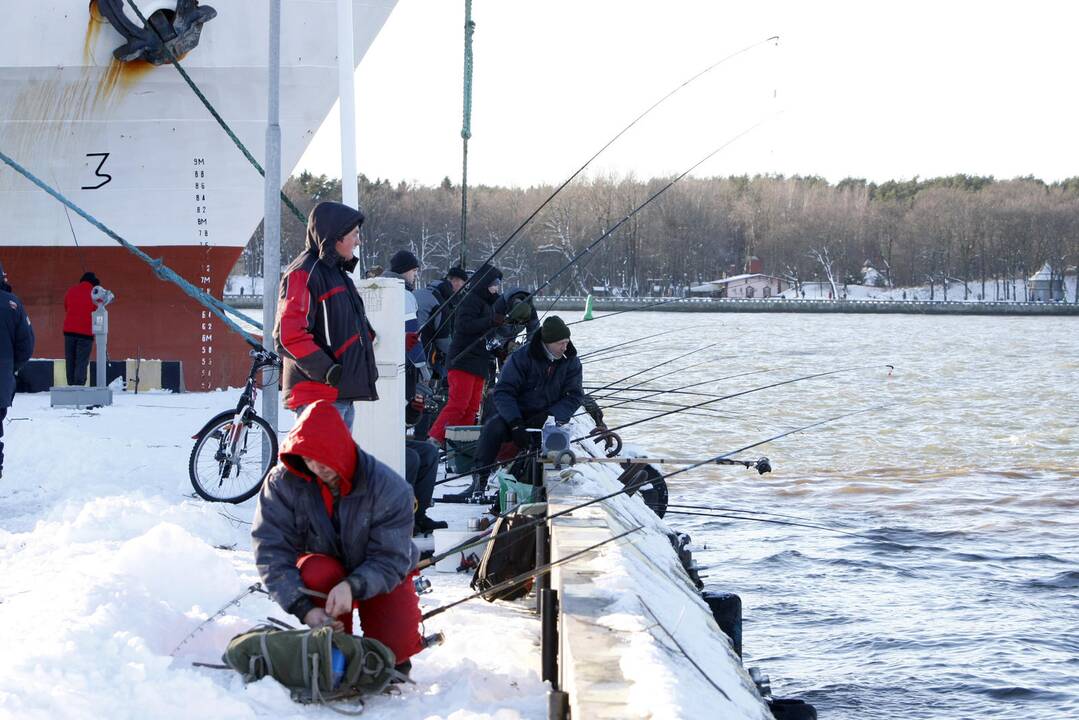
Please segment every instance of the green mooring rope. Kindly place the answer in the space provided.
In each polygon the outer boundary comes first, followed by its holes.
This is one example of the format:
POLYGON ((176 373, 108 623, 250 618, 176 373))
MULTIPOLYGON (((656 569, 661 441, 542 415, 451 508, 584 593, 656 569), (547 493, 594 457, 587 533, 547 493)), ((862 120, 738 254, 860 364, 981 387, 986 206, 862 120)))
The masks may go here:
POLYGON ((161 259, 152 258, 140 249, 127 241, 103 223, 76 205, 57 190, 48 185, 1 150, 0 160, 33 183, 149 265, 153 271, 159 278, 177 285, 181 290, 211 311, 223 321, 227 327, 237 333, 247 342, 257 348, 262 345, 228 317, 228 312, 263 331, 262 325, 231 308, 213 296, 196 287, 163 263, 161 259))
POLYGON ((461 134, 463 147, 462 160, 462 194, 460 239, 461 243, 460 266, 466 268, 467 256, 466 248, 467 238, 467 190, 468 144, 471 134, 472 91, 473 75, 473 49, 472 42, 475 29, 475 24, 471 17, 472 0, 465 0, 465 31, 463 89, 463 113, 461 134))

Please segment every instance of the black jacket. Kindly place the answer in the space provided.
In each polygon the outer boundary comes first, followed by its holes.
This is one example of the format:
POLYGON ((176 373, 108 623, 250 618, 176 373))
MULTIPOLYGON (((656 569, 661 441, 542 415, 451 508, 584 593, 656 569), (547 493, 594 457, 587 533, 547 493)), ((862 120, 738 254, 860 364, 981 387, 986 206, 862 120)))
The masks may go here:
POLYGON ((503 367, 498 381, 493 392, 493 401, 499 415, 508 423, 544 412, 561 422, 568 421, 584 401, 582 386, 582 366, 572 341, 569 345, 563 358, 553 361, 548 358, 539 333, 535 333, 527 344, 512 353, 503 367))
POLYGON ((10 407, 15 391, 15 375, 29 359, 33 352, 35 341, 34 333, 27 314, 20 300, 9 291, 9 287, 5 283, 0 290, 0 407, 10 407))
POLYGON ((367 320, 362 300, 349 274, 357 262, 356 258, 340 258, 334 247, 338 240, 363 222, 362 213, 339 203, 323 202, 314 208, 308 221, 307 248, 284 271, 279 291, 279 307, 273 336, 283 360, 282 386, 286 405, 292 408, 319 400, 348 401, 377 399, 376 384, 378 374, 372 347, 373 333, 367 320), (341 379, 336 388, 327 384, 326 374, 334 364, 342 365, 341 379))
POLYGON ((502 273, 491 265, 485 264, 476 270, 470 281, 472 285, 460 302, 454 317, 454 329, 449 355, 449 369, 461 370, 476 376, 486 378, 489 372, 492 355, 486 348, 485 336, 496 326, 493 305, 499 295, 488 292, 489 285, 502 277, 502 273))

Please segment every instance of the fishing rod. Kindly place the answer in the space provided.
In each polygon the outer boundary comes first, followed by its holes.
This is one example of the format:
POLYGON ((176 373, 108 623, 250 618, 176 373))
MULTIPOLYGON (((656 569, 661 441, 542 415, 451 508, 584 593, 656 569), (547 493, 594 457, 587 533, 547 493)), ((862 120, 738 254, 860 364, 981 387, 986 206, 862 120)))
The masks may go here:
POLYGON ((604 319, 625 313, 643 310, 662 305, 678 302, 683 302, 686 298, 672 298, 650 303, 640 306, 608 313, 588 320, 584 319, 567 323, 565 323, 569 326, 600 319, 604 319))
MULTIPOLYGON (((681 408, 663 412, 655 415, 630 422, 608 429, 612 433, 623 429, 692 409, 703 407, 718 402, 749 394, 806 380, 869 369, 874 369, 883 366, 877 365, 864 365, 811 374, 777 382, 725 395, 681 408)), ((580 442, 589 436, 584 436, 575 439, 570 442, 580 442)), ((882 367, 894 368, 891 364, 882 367)))
POLYGON ((755 469, 762 475, 771 472, 772 468, 768 457, 762 457, 754 461, 728 458, 678 458, 634 456, 624 456, 622 457, 598 457, 574 458, 570 465, 583 464, 653 465, 660 465, 664 464, 701 466, 707 464, 738 466, 755 469))
MULTIPOLYGON (((600 391, 607 389, 613 385, 627 381, 633 378, 652 371, 693 354, 699 353, 705 350, 716 346, 719 343, 711 343, 683 354, 659 363, 655 365, 614 381, 597 389, 600 391)), ((704 361, 687 367, 694 367, 708 361, 704 361)), ((682 368, 683 370, 689 368, 682 368)))
MULTIPOLYGON (((786 431, 722 454, 707 459, 707 462, 692 465, 661 475, 657 478, 645 477, 637 481, 629 482, 617 491, 586 501, 549 515, 545 518, 529 521, 504 531, 500 536, 507 536, 536 526, 540 524, 569 514, 575 511, 613 498, 621 494, 632 495, 635 491, 645 486, 683 473, 705 464, 715 464, 723 460, 760 446, 806 430, 879 408, 872 407, 835 416, 786 431)), ((427 565, 420 564, 420 570, 466 549, 484 544, 493 538, 487 538, 464 542, 440 554, 434 555, 426 561, 427 565)), ((505 517, 508 512, 497 517, 505 517)))
POLYGON ((809 523, 788 521, 773 519, 742 516, 728 514, 667 509, 665 514, 670 514, 750 521, 763 523, 816 529, 863 539, 874 540, 870 536, 821 525, 809 523))
MULTIPOLYGON (((650 393, 636 399, 643 399, 662 394, 672 394, 711 397, 719 397, 713 393, 691 392, 687 389, 745 376, 774 372, 777 368, 767 368, 759 370, 749 371, 707 379, 672 388, 646 388, 641 386, 665 376, 661 375, 625 389, 626 391, 646 393, 650 393)), ((605 399, 614 397, 616 393, 624 391, 618 388, 611 388, 611 392, 596 399, 605 399)), ((594 386, 586 386, 590 389, 594 386)))
MULTIPOLYGON (((518 302, 526 302, 548 286, 563 273, 592 252, 603 241, 609 237, 623 225, 668 191, 672 187, 694 170, 731 145, 764 124, 763 120, 745 129, 717 147, 667 183, 578 252, 565 264, 538 287, 518 302)), ((493 333, 497 333, 497 326, 478 337, 464 349, 459 352, 457 356, 466 354, 480 342, 490 340, 493 333)))
POLYGON ((620 342, 615 344, 587 352, 578 356, 582 361, 595 355, 610 350, 623 347, 627 345, 643 341, 691 328, 674 328, 638 338, 620 342))
POLYGON ((592 355, 581 361, 583 366, 599 362, 605 362, 618 360, 638 355, 650 353, 665 348, 662 344, 663 340, 655 340, 637 345, 632 345, 620 352, 613 352, 609 351, 599 356, 592 355))
POLYGON ((421 616, 421 621, 425 621, 454 607, 486 595, 491 595, 547 573, 557 567, 567 564, 581 556, 642 529, 643 526, 638 526, 552 562, 546 563, 486 589, 426 612, 421 616))
MULTIPOLYGON (((746 508, 726 506, 719 506, 692 504, 669 503, 664 507, 694 510, 704 510, 718 512, 729 512, 744 513, 811 522, 815 522, 816 518, 794 515, 777 513, 746 508)), ((653 507, 653 504, 646 503, 649 507, 653 507)))
MULTIPOLYGON (((671 415, 706 406, 718 402, 760 391, 815 378, 880 367, 876 365, 867 365, 840 369, 807 375, 716 397, 702 402, 670 410, 633 421, 611 428, 607 428, 606 432, 616 432, 625 428, 637 425, 671 415)), ((537 455, 539 451, 525 451, 506 461, 492 463, 478 468, 474 468, 469 472, 446 477, 434 483, 438 485, 458 479, 471 476, 475 473, 498 468, 525 458, 537 455)), ((572 443, 578 443, 590 438, 589 434, 571 440, 572 443)), ((891 364, 883 367, 894 368, 891 364)))
MULTIPOLYGON (((526 226, 567 186, 576 178, 601 154, 657 107, 684 88, 712 70, 728 61, 764 44, 779 40, 779 35, 773 35, 734 52, 713 63, 677 86, 642 112, 598 150, 551 193, 487 258, 479 267, 491 263, 526 226)), ((432 312, 426 321, 416 331, 421 333, 453 300, 457 295, 470 289, 475 278, 471 276, 464 284, 432 312)), ((459 303, 452 306, 450 313, 440 324, 433 335, 437 335, 453 317, 459 307, 459 303)))

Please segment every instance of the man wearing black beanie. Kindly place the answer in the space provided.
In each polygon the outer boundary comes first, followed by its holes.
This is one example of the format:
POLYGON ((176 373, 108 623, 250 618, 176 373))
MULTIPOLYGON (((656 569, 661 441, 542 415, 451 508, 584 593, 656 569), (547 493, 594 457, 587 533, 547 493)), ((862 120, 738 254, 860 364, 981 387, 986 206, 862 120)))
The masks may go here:
POLYGON ((471 486, 462 493, 444 496, 441 500, 451 502, 485 502, 484 493, 491 468, 503 443, 512 440, 521 451, 531 448, 533 434, 527 430, 541 428, 550 415, 560 424, 567 423, 584 401, 582 385, 582 366, 570 338, 570 330, 560 317, 550 315, 528 343, 511 354, 504 366, 493 392, 493 400, 496 411, 484 424, 477 447, 476 465, 479 469, 473 477, 471 486))

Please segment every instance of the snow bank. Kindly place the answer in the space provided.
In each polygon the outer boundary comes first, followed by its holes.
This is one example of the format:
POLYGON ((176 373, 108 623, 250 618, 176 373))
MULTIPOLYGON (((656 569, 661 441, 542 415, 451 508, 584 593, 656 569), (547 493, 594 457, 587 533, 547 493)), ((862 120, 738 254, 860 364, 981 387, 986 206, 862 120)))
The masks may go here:
MULTIPOLYGON (((327 709, 294 705, 285 690, 269 679, 245 687, 233 672, 191 667, 191 661, 217 662, 228 639, 271 616, 296 623, 262 594, 248 595, 170 656, 178 644, 204 620, 259 579, 250 552, 249 526, 254 501, 238 506, 213 505, 192 497, 186 471, 191 435, 213 414, 236 403, 236 391, 185 395, 156 394, 117 395, 115 405, 90 412, 49 408, 46 395, 19 395, 5 427, 6 461, 0 488, 0 662, 0 718, 36 719, 87 718, 138 719, 339 717, 327 709)), ((414 659, 413 684, 396 696, 370 698, 364 718, 495 718, 505 720, 546 716, 546 684, 539 681, 538 622, 522 603, 490 605, 479 600, 434 618, 424 630, 445 632, 448 641, 414 659)), ((422 598, 425 610, 470 594, 465 575, 431 574, 435 592, 422 598)), ((443 513, 463 524, 463 519, 437 507, 431 515, 443 513)))

